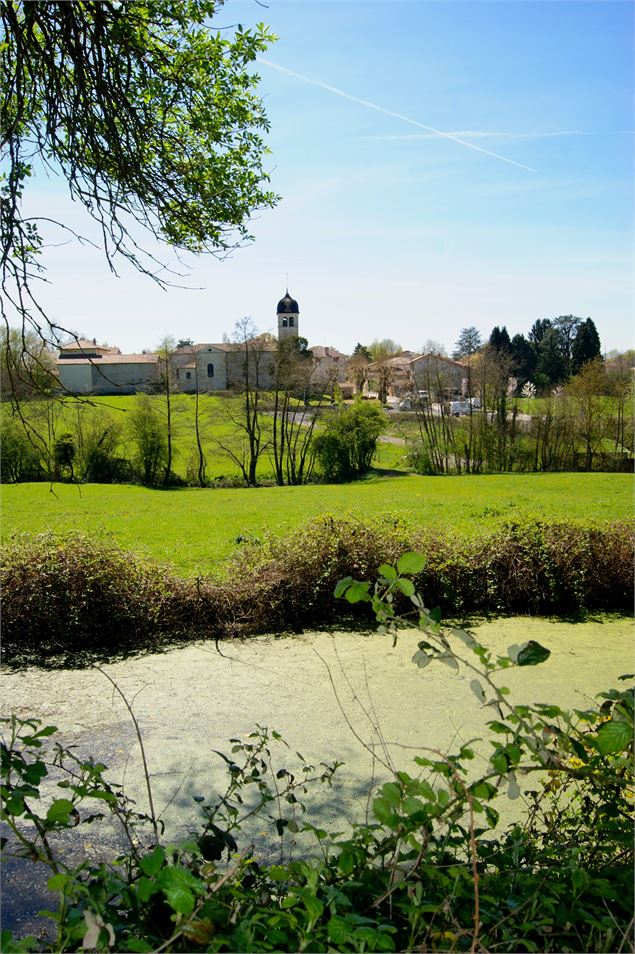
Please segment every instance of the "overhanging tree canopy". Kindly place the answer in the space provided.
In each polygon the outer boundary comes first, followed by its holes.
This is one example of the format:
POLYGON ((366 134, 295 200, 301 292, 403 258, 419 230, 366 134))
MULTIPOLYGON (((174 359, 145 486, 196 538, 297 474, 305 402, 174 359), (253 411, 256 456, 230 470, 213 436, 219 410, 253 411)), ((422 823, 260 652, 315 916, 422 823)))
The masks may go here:
POLYGON ((128 0, 124 2, 28 2, 8 0, 1 7, 0 66, 3 78, 0 113, 3 158, 1 244, 2 316, 7 326, 14 316, 42 334, 61 330, 47 320, 34 295, 32 282, 43 267, 38 219, 24 217, 21 204, 29 178, 43 166, 67 178, 71 198, 80 203, 101 228, 104 252, 113 271, 119 255, 162 284, 167 284, 165 269, 139 242, 139 224, 152 236, 181 251, 223 253, 248 239, 248 219, 253 210, 274 205, 276 197, 266 189, 267 177, 262 164, 264 147, 261 135, 269 126, 256 91, 258 80, 248 67, 274 38, 261 23, 253 32, 239 26, 230 34, 209 24, 224 0, 128 0))

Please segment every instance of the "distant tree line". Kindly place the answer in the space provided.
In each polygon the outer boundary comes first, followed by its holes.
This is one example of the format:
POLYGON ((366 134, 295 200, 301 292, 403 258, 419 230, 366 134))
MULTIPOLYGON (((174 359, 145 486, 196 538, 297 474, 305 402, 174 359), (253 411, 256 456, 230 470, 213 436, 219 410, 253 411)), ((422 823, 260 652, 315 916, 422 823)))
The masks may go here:
POLYGON ((518 333, 511 338, 505 326, 494 326, 487 342, 482 341, 479 331, 474 326, 462 329, 453 352, 453 358, 463 361, 480 352, 488 346, 495 353, 508 359, 510 374, 515 377, 519 388, 529 381, 533 383, 539 393, 564 383, 573 375, 577 375, 585 364, 601 356, 601 343, 594 321, 589 317, 584 319, 571 315, 563 315, 552 319, 546 318, 535 321, 527 336, 518 333))

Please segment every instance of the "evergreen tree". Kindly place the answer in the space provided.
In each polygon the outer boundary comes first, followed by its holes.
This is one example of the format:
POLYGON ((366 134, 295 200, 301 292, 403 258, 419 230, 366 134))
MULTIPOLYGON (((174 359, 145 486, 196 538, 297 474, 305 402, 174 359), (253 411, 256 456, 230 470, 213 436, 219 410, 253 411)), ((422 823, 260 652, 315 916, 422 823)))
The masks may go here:
POLYGON ((524 383, 533 379, 536 369, 537 359, 536 352, 529 341, 521 334, 516 334, 511 340, 510 347, 510 351, 512 359, 512 372, 518 379, 518 387, 521 389, 524 383))
POLYGON ((455 346, 452 356, 455 360, 460 360, 469 356, 478 351, 482 344, 481 336, 478 330, 474 325, 461 330, 460 334, 455 346))
POLYGON ((542 337, 538 349, 537 372, 545 376, 550 385, 556 385, 565 380, 567 373, 565 360, 563 355, 560 336, 556 328, 549 326, 542 337))
POLYGON ((572 345, 571 352, 571 369, 573 374, 577 374, 585 364, 601 356, 601 345, 599 335, 593 321, 589 316, 578 328, 577 333, 572 345))
POLYGON ((371 353, 368 347, 358 342, 354 348, 352 356, 356 356, 360 355, 367 359, 367 361, 371 362, 371 353))
POLYGON ((552 325, 551 319, 537 319, 532 326, 528 335, 528 339, 533 346, 537 350, 546 332, 552 325))
POLYGON ((495 326, 491 334, 489 340, 489 345, 497 352, 505 351, 509 352, 511 347, 510 337, 505 326, 500 327, 495 326))

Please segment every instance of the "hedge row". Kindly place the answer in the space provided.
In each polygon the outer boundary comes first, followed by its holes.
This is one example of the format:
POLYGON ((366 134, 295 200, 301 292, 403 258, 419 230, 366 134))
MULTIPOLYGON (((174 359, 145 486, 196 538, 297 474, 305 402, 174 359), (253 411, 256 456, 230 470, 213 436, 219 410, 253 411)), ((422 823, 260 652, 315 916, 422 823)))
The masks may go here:
MULTIPOLYGON (((50 533, 20 537, 4 548, 0 565, 3 600, 2 632, 5 661, 61 655, 67 664, 69 652, 75 658, 151 647, 172 639, 246 635, 319 626, 342 620, 353 608, 332 598, 334 586, 345 575, 372 580, 380 563, 394 561, 404 550, 419 550, 427 555, 427 565, 415 581, 429 608, 439 606, 445 617, 498 613, 579 615, 588 610, 624 610, 632 607, 633 526, 623 522, 595 525, 566 523, 510 522, 482 537, 465 539, 424 530, 412 532, 398 519, 381 519, 365 525, 356 520, 323 516, 283 539, 241 547, 222 582, 180 580, 162 567, 120 549, 113 541, 78 534, 63 538, 50 533)), ((359 620, 367 607, 357 609, 359 620)))

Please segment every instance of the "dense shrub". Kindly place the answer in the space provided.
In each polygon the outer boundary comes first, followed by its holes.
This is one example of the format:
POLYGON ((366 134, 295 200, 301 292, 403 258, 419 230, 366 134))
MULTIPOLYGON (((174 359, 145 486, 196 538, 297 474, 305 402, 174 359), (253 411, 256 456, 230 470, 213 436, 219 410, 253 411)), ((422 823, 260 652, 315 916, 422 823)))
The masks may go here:
POLYGON ((52 533, 20 538, 4 549, 0 566, 3 600, 3 648, 6 656, 15 657, 30 649, 38 655, 65 652, 81 653, 98 649, 115 650, 124 646, 135 647, 158 636, 176 635, 182 631, 188 620, 188 587, 153 564, 118 548, 113 542, 78 534, 62 538, 52 533))
POLYGON ((158 637, 247 635, 320 626, 352 614, 358 619, 371 619, 366 605, 350 606, 332 601, 333 588, 343 576, 372 577, 381 564, 392 561, 404 550, 415 549, 426 554, 426 564, 414 580, 429 607, 440 607, 445 616, 500 613, 581 615, 585 610, 622 610, 631 608, 633 529, 625 523, 586 525, 514 521, 474 540, 449 537, 424 530, 410 531, 399 517, 387 516, 362 525, 357 519, 325 515, 282 539, 246 542, 237 553, 222 581, 183 581, 108 542, 80 535, 63 539, 50 534, 22 538, 5 550, 0 570, 3 590, 3 637, 5 654, 11 658, 29 649, 40 658, 63 649, 75 651, 149 645, 158 637))
POLYGON ((380 408, 360 400, 349 406, 341 406, 328 418, 314 441, 314 447, 320 470, 327 481, 345 481, 361 476, 369 471, 376 451, 377 439, 386 428, 387 424, 385 415, 380 408))
POLYGON ((332 620, 336 611, 328 597, 338 580, 347 575, 371 576, 381 563, 389 562, 405 549, 416 549, 426 554, 427 563, 415 582, 430 606, 439 606, 445 615, 476 613, 543 613, 580 614, 586 609, 628 609, 632 602, 633 527, 619 522, 594 526, 556 523, 510 522, 480 537, 465 539, 425 530, 411 531, 399 517, 386 517, 363 525, 356 519, 324 515, 283 540, 270 541, 267 546, 251 545, 239 555, 233 568, 234 579, 241 576, 249 599, 248 629, 256 624, 261 631, 278 627, 315 625, 332 620))

